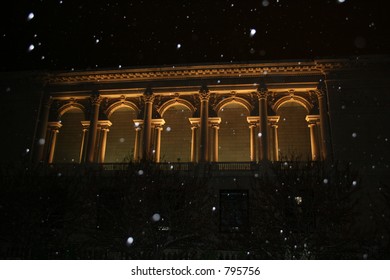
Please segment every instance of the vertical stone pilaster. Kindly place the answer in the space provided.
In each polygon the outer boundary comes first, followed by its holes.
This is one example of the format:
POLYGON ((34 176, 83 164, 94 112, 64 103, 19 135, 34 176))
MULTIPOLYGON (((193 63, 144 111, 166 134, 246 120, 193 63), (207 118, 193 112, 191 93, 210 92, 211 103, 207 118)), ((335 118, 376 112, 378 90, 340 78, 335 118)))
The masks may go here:
POLYGON ((155 162, 159 163, 160 162, 161 150, 161 133, 163 129, 163 126, 165 123, 164 119, 154 119, 153 121, 153 125, 156 133, 155 142, 156 140, 155 147, 155 162))
POLYGON ((102 120, 98 123, 101 133, 100 131, 101 136, 100 137, 100 141, 98 157, 98 162, 100 163, 104 163, 105 155, 106 151, 107 139, 107 135, 109 131, 109 127, 113 124, 110 121, 106 120, 102 120))
POLYGON ((191 162, 197 162, 197 141, 198 131, 200 124, 200 119, 198 118, 189 118, 189 120, 191 124, 192 137, 191 138, 191 151, 190 158, 191 162))
POLYGON ((257 91, 257 94, 259 102, 259 132, 258 136, 259 140, 259 161, 264 161, 268 160, 268 129, 267 124, 268 126, 267 115, 267 96, 268 92, 264 89, 262 88, 257 91))
POLYGON ((213 142, 212 147, 213 147, 212 151, 213 151, 212 155, 212 159, 214 162, 218 162, 219 158, 219 142, 218 135, 219 127, 221 122, 221 118, 217 117, 212 117, 214 118, 209 118, 209 122, 213 131, 213 142))
POLYGON ((81 121, 82 127, 82 139, 80 149, 79 163, 85 162, 86 152, 86 147, 85 143, 88 135, 89 125, 90 127, 90 121, 81 121))
POLYGON ((249 151, 250 157, 250 161, 255 162, 256 160, 256 127, 258 126, 259 122, 259 117, 255 116, 248 116, 247 119, 247 121, 249 125, 250 139, 249 139, 250 144, 249 151))
POLYGON ((50 145, 49 148, 48 160, 46 161, 50 164, 53 163, 54 156, 56 143, 57 137, 58 132, 59 134, 59 130, 62 126, 63 125, 59 122, 48 122, 48 131, 50 131, 50 139, 48 144, 50 145))
POLYGON ((321 140, 322 156, 323 160, 332 159, 331 141, 330 136, 329 117, 327 109, 326 94, 325 89, 322 87, 316 91, 318 99, 319 110, 320 114, 320 120, 321 126, 320 125, 322 139, 321 140))
POLYGON ((144 124, 143 128, 142 155, 142 159, 147 160, 152 160, 151 143, 152 145, 152 118, 153 104, 155 97, 151 90, 147 89, 144 94, 143 96, 144 106, 144 116, 143 120, 144 124))
POLYGON ((271 128, 272 148, 272 160, 274 161, 278 161, 279 159, 279 150, 278 131, 278 121, 279 123, 280 116, 269 116, 268 119, 269 124, 271 128))
POLYGON ((311 156, 313 161, 321 160, 320 159, 320 155, 316 130, 318 119, 319 121, 320 116, 314 115, 310 115, 306 116, 306 121, 308 122, 308 126, 310 130, 310 134, 311 152, 311 156))
POLYGON ((98 94, 93 94, 90 99, 92 108, 91 112, 90 121, 90 127, 89 131, 87 148, 86 161, 88 163, 94 163, 95 161, 95 156, 97 139, 98 125, 99 114, 100 104, 102 100, 101 96, 98 94))
POLYGON ((36 163, 42 162, 44 159, 45 142, 46 138, 50 109, 52 103, 52 99, 51 96, 46 96, 43 101, 40 113, 39 120, 39 125, 38 125, 36 138, 34 144, 34 149, 33 162, 36 163))
MULTIPOLYGON (((140 146, 139 141, 140 143, 140 135, 142 128, 141 120, 134 120, 135 126, 135 133, 134 150, 134 161, 139 161, 140 157, 139 146, 140 146)), ((142 122, 143 124, 143 121, 142 122)))
POLYGON ((209 101, 210 95, 209 91, 206 87, 202 87, 202 88, 199 92, 199 96, 201 104, 200 105, 200 135, 199 158, 199 162, 203 163, 209 161, 209 126, 208 122, 209 114, 209 101))

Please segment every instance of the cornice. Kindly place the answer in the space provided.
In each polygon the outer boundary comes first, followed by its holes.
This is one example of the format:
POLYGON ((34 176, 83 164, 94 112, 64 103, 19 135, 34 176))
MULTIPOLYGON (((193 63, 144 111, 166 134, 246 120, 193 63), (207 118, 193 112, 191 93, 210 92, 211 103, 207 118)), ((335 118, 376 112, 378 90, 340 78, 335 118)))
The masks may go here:
MULTIPOLYGON (((98 83, 117 83, 155 81, 164 80, 173 80, 225 78, 256 77, 279 76, 303 76, 322 75, 334 71, 340 71, 375 67, 378 65, 388 65, 390 62, 390 56, 386 55, 380 56, 373 56, 345 58, 306 60, 275 61, 260 63, 234 63, 173 66, 169 67, 137 68, 105 69, 89 71, 63 72, 28 72, 24 75, 31 76, 47 85, 60 85, 98 83)), ((2 73, 1 78, 20 77, 20 72, 16 73, 2 73)))
POLYGON ((47 77, 47 83, 52 84, 93 83, 129 82, 133 82, 153 80, 169 80, 192 79, 223 78, 258 77, 263 77, 269 75, 306 75, 321 74, 322 70, 320 66, 314 63, 290 63, 280 65, 264 64, 260 65, 256 64, 252 65, 248 64, 197 66, 185 66, 166 68, 136 69, 104 70, 89 72, 79 72, 52 74, 47 77))

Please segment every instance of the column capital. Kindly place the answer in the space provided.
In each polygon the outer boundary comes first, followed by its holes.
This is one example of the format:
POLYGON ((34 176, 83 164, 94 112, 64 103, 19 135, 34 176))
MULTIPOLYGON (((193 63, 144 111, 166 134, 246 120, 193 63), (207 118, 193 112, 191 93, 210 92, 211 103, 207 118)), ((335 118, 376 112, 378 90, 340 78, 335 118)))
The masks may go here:
POLYGON ((59 130, 62 126, 62 125, 59 121, 57 122, 48 122, 48 123, 47 127, 53 131, 54 131, 58 132, 59 130))
POLYGON ((191 125, 191 127, 196 127, 197 129, 200 125, 200 118, 189 118, 189 121, 191 125))
POLYGON ((109 127, 113 124, 108 120, 99 120, 98 123, 98 128, 99 128, 104 131, 109 131, 109 127))
POLYGON ((150 88, 147 88, 142 96, 143 101, 146 103, 153 103, 155 99, 155 96, 150 88))
POLYGON ((152 119, 151 123, 152 125, 152 127, 154 127, 158 129, 161 128, 162 130, 162 126, 165 124, 165 120, 163 119, 152 119))
POLYGON ((268 116, 268 121, 269 125, 274 126, 278 127, 277 126, 277 125, 280 119, 280 116, 268 116))
POLYGON ((319 123, 320 119, 320 116, 318 115, 307 115, 305 119, 308 122, 309 126, 311 124, 316 125, 318 121, 319 123))
POLYGON ((83 128, 83 130, 88 130, 90 126, 90 121, 81 121, 81 124, 83 128))
POLYGON ((208 101, 210 97, 210 92, 208 88, 206 87, 208 86, 202 86, 202 87, 199 91, 199 95, 200 101, 208 101))
POLYGON ((90 100, 93 106, 94 105, 100 105, 103 99, 100 95, 101 94, 95 93, 90 96, 90 100))
POLYGON ((256 127, 259 123, 259 118, 260 120, 259 116, 247 116, 247 121, 249 125, 254 125, 256 127))
POLYGON ((268 92, 267 90, 259 89, 256 93, 257 96, 259 100, 263 99, 267 99, 268 92))
POLYGON ((219 124, 221 123, 221 118, 219 117, 210 117, 209 120, 209 124, 211 127, 218 126, 219 128, 219 124))

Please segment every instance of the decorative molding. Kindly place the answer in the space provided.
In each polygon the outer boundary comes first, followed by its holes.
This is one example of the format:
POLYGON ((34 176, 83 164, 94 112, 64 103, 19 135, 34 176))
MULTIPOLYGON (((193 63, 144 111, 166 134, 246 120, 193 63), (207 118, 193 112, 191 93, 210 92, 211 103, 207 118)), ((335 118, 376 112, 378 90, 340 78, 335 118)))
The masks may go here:
POLYGON ((100 105, 100 103, 101 103, 103 99, 100 95, 101 94, 92 94, 90 97, 91 104, 94 105, 100 105))
POLYGON ((79 103, 75 102, 74 98, 73 100, 72 98, 70 101, 63 105, 59 108, 57 109, 57 113, 59 117, 60 117, 66 113, 68 111, 72 109, 77 109, 81 110, 84 114, 85 116, 86 114, 86 110, 84 106, 79 103))
POLYGON ((202 87, 199 91, 199 97, 200 101, 209 101, 211 95, 210 92, 206 86, 202 86, 202 87))
POLYGON ((235 102, 240 104, 244 106, 248 111, 248 113, 252 112, 253 108, 253 106, 250 102, 243 98, 235 95, 231 96, 233 97, 228 97, 223 99, 218 103, 215 105, 214 109, 217 113, 226 105, 230 103, 235 102))
POLYGON ((196 110, 195 106, 190 102, 187 100, 174 97, 176 98, 168 100, 162 104, 158 107, 157 112, 161 115, 159 116, 163 116, 166 111, 167 110, 172 106, 179 104, 184 106, 187 108, 194 114, 196 110))
POLYGON ((122 98, 120 100, 115 102, 108 107, 105 111, 107 118, 110 118, 111 116, 117 109, 126 107, 129 108, 133 109, 136 113, 137 117, 140 111, 140 110, 137 105, 132 102, 126 100, 122 98))
POLYGON ((309 112, 313 109, 314 105, 309 101, 305 98, 301 96, 295 94, 290 91, 288 95, 280 98, 273 104, 272 108, 276 113, 283 104, 289 102, 296 102, 303 106, 307 111, 308 112, 309 112))

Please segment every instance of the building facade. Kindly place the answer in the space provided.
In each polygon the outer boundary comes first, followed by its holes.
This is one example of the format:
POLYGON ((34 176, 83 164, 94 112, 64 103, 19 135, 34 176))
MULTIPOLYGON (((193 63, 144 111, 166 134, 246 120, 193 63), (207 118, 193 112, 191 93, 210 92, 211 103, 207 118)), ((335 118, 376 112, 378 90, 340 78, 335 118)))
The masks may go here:
POLYGON ((61 163, 109 163, 145 159, 157 162, 249 162, 291 160, 313 161, 331 159, 333 155, 330 127, 327 71, 342 67, 339 62, 316 61, 306 62, 188 66, 142 69, 125 69, 62 73, 47 76, 39 116, 35 139, 34 162, 61 163))

